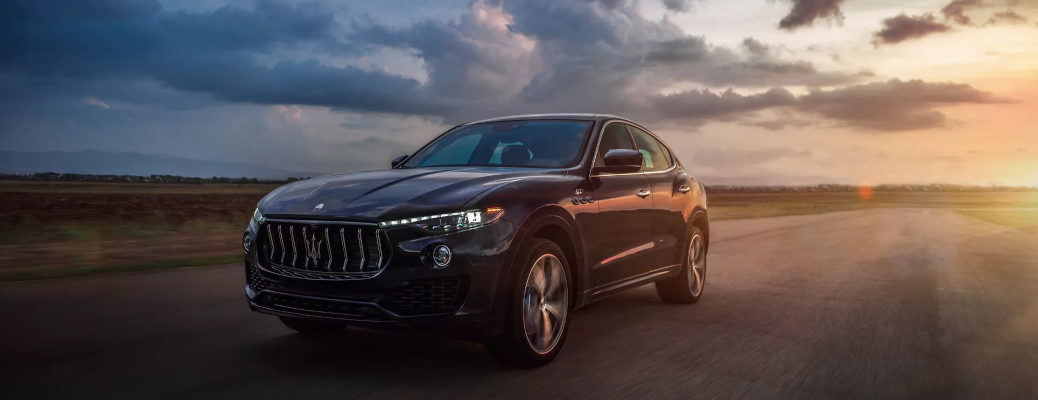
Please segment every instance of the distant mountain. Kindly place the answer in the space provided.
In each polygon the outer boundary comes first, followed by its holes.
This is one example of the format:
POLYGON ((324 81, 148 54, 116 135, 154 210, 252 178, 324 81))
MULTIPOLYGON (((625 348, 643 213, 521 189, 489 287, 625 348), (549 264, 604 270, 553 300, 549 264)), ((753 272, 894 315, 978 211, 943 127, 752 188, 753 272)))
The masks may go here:
POLYGON ((241 177, 265 179, 283 179, 291 177, 314 177, 325 173, 284 170, 255 164, 190 159, 166 155, 150 155, 135 153, 109 152, 88 150, 76 152, 32 152, 0 151, 0 173, 9 174, 23 174, 49 172, 83 174, 112 175, 175 175, 189 177, 241 177))

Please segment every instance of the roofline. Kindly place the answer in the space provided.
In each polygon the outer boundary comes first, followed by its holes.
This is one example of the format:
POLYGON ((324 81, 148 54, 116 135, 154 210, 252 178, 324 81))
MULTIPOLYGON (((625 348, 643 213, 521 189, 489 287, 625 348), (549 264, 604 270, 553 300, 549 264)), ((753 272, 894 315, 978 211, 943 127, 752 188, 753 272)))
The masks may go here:
POLYGON ((460 126, 482 123, 521 120, 572 120, 591 121, 609 119, 618 119, 628 121, 629 119, 610 114, 576 113, 551 113, 549 114, 525 114, 504 116, 474 121, 464 123, 460 126))

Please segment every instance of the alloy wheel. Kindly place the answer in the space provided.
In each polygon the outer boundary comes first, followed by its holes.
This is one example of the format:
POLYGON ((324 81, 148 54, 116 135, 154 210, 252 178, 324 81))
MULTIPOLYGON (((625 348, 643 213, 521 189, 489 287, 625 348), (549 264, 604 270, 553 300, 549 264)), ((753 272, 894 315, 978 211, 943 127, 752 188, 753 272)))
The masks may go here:
POLYGON ((561 262, 557 257, 549 253, 539 256, 531 267, 526 283, 523 300, 523 318, 524 332, 527 342, 533 350, 540 354, 550 353, 558 343, 566 325, 569 308, 569 287, 567 275, 561 262))
POLYGON ((690 242, 690 247, 688 253, 688 261, 689 265, 688 272, 688 280, 691 292, 693 297, 697 297, 702 293, 705 282, 705 243, 702 236, 697 233, 692 238, 690 242))

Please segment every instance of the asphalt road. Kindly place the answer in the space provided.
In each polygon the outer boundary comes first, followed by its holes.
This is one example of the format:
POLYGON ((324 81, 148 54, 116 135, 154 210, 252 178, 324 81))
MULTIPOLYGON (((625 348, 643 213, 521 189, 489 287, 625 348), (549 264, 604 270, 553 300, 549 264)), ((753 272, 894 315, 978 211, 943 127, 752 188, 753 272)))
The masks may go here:
POLYGON ((356 398, 631 398, 1038 398, 1038 237, 943 210, 888 209, 714 223, 705 298, 693 307, 660 303, 651 285, 622 293, 577 312, 563 352, 551 365, 535 370, 512 370, 495 363, 478 344, 435 337, 350 329, 338 337, 310 339, 292 333, 273 318, 249 312, 244 302, 240 266, 232 265, 105 277, 0 285, 0 398, 277 398, 281 399, 356 398))

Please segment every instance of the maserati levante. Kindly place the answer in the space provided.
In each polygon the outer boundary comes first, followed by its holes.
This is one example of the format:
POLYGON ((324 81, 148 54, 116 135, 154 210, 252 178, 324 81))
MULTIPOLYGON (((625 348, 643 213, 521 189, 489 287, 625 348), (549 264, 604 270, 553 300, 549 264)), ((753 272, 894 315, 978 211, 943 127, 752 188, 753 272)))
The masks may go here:
POLYGON ((656 135, 633 121, 612 115, 556 114, 510 116, 455 126, 413 153, 393 159, 388 170, 331 175, 286 184, 261 199, 243 238, 247 300, 253 310, 278 317, 287 327, 306 334, 329 334, 347 326, 441 332, 485 342, 488 352, 513 365, 536 366, 549 362, 561 351, 575 309, 618 291, 652 283, 663 302, 694 304, 703 294, 710 232, 704 188, 656 135))

